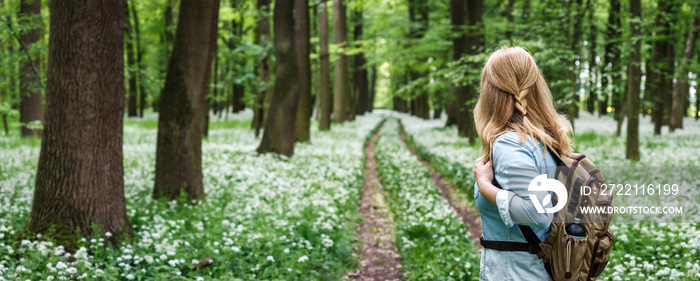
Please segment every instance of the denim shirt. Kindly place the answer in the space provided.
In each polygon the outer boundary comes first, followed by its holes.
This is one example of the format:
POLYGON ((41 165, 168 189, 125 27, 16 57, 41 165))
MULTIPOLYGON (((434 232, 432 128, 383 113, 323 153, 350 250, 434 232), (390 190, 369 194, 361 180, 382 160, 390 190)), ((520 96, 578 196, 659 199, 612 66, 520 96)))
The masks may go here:
MULTIPOLYGON (((514 132, 509 132, 498 137, 492 145, 495 185, 501 189, 497 194, 495 206, 479 194, 478 185, 475 184, 475 201, 480 213, 484 239, 488 240, 518 242, 527 243, 517 224, 529 226, 539 238, 543 241, 547 238, 553 214, 541 214, 537 212, 528 195, 534 193, 541 202, 547 194, 553 192, 528 192, 528 187, 533 178, 546 173, 548 178, 554 178, 556 169, 556 162, 550 153, 539 141, 528 135, 527 140, 520 143, 518 134, 514 132)), ((527 252, 507 251, 501 251, 483 248, 481 253, 480 280, 551 280, 544 267, 543 262, 535 255, 527 252)), ((542 207, 546 208, 552 206, 551 202, 542 207)))

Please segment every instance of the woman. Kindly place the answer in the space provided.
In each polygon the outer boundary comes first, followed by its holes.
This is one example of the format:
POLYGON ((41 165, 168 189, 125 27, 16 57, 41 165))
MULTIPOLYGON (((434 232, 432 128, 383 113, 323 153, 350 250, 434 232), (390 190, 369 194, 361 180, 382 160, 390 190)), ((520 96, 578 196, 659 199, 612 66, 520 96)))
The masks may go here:
MULTIPOLYGON (((483 234, 481 265, 481 280, 550 280, 542 262, 536 255, 529 252, 527 242, 518 225, 529 227, 542 242, 547 238, 553 215, 538 212, 529 195, 535 194, 540 202, 551 192, 528 192, 528 187, 533 178, 546 173, 549 179, 554 178, 557 154, 570 155, 572 151, 570 140, 567 133, 571 132, 571 124, 556 112, 550 92, 531 54, 521 47, 503 47, 493 53, 485 65, 481 77, 481 91, 474 115, 477 131, 481 140, 483 152, 474 169, 476 179, 475 190, 475 201, 481 215, 483 234), (495 248, 493 241, 516 243, 498 243, 495 248)), ((553 206, 551 202, 545 203, 544 208, 553 206)))

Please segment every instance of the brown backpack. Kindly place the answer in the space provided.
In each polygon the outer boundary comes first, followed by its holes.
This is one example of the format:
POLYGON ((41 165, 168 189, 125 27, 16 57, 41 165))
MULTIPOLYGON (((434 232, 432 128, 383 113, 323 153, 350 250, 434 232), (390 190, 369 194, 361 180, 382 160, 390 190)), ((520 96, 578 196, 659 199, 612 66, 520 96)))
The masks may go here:
MULTIPOLYGON (((573 158, 564 156, 559 158, 556 179, 564 185, 568 193, 567 203, 564 208, 554 214, 548 238, 541 242, 529 226, 518 225, 528 244, 511 242, 487 241, 482 240, 482 247, 505 251, 528 251, 536 255, 543 260, 545 268, 553 280, 572 280, 583 281, 596 280, 609 261, 613 237, 609 225, 612 218, 612 213, 581 213, 581 207, 612 207, 612 191, 606 189, 603 174, 582 154, 573 154, 573 158), (580 220, 580 224, 586 229, 586 236, 582 239, 577 239, 569 236, 565 230, 566 226, 575 221, 576 217, 580 220), (590 187, 589 192, 581 193, 583 187, 590 187)), ((551 203, 555 206, 560 198, 554 198, 551 203)))

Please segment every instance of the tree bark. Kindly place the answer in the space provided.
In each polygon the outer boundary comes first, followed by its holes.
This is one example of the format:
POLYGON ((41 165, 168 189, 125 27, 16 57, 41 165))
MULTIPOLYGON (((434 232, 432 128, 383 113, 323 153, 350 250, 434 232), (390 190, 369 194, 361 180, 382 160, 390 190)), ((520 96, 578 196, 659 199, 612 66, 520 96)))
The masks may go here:
POLYGON ((320 97, 321 109, 320 107, 321 116, 319 125, 319 129, 323 131, 331 129, 331 111, 333 106, 331 93, 330 80, 329 40, 328 31, 328 8, 325 0, 323 0, 319 7, 320 11, 319 16, 319 30, 320 52, 320 76, 321 90, 320 97))
MULTIPOLYGON (((605 85, 611 89, 610 97, 612 101, 611 107, 615 110, 614 114, 617 120, 620 118, 621 104, 621 98, 619 81, 621 77, 620 73, 621 69, 619 42, 621 35, 620 4, 619 0, 610 0, 610 7, 608 21, 608 28, 606 34, 605 57, 605 68, 609 75, 604 75, 605 85)), ((602 101, 603 105, 598 107, 607 109, 605 112, 607 115, 608 99, 607 93, 602 101)))
POLYGON ((133 231, 126 212, 124 192, 122 144, 124 91, 124 2, 120 0, 103 0, 80 3, 76 1, 49 1, 50 23, 46 95, 47 115, 38 166, 32 209, 25 229, 32 233, 40 233, 52 238, 57 244, 64 245, 69 252, 77 249, 78 235, 95 235, 93 226, 97 225, 102 233, 112 233, 106 239, 115 244, 120 238, 132 238, 133 231))
POLYGON ((216 46, 219 0, 182 0, 169 67, 161 97, 161 109, 159 120, 156 159, 154 198, 164 197, 173 200, 183 191, 190 200, 204 199, 204 192, 202 178, 201 149, 202 133, 206 106, 205 97, 209 90, 212 58, 216 46))
POLYGON ((629 75, 628 79, 627 110, 628 119, 627 126, 626 158, 635 161, 640 160, 639 143, 639 112, 640 100, 641 66, 641 51, 642 41, 641 37, 642 33, 641 26, 641 0, 630 0, 630 11, 632 19, 630 22, 630 37, 632 40, 628 67, 629 75))
POLYGON ((295 18, 294 20, 296 36, 295 40, 298 64, 299 101, 298 105, 295 129, 296 141, 303 142, 308 142, 310 139, 310 121, 312 112, 311 81, 310 54, 310 24, 309 5, 308 0, 295 0, 295 18))
MULTIPOLYGON (((19 79, 20 85, 20 105, 19 109, 20 117, 20 131, 22 137, 26 137, 41 136, 41 129, 30 129, 27 124, 34 121, 43 122, 41 78, 37 70, 40 69, 40 59, 35 55, 30 61, 29 58, 23 58, 20 63, 20 75, 19 79)), ((41 31, 39 27, 40 19, 41 1, 36 0, 34 1, 20 1, 20 10, 19 12, 20 20, 25 21, 25 24, 33 27, 33 29, 20 33, 20 42, 28 49, 33 44, 39 41, 41 36, 41 31)))
POLYGON ((127 101, 128 117, 135 117, 138 115, 137 104, 138 93, 136 71, 137 73, 136 58, 134 51, 133 42, 135 41, 129 14, 129 8, 128 1, 125 1, 125 20, 125 26, 127 62, 127 71, 129 75, 128 83, 129 85, 127 95, 127 101))
MULTIPOLYGON (((348 66, 349 66, 347 56, 342 51, 337 54, 338 59, 335 65, 334 90, 334 118, 336 122, 344 122, 351 119, 351 107, 348 66)), ((347 47, 347 27, 346 8, 343 0, 335 0, 334 7, 333 26, 334 30, 333 34, 335 43, 341 48, 347 47)))
MULTIPOLYGON (((458 61, 465 52, 466 30, 465 28, 466 22, 465 16, 466 10, 465 0, 450 0, 451 23, 454 34, 460 34, 452 38, 453 43, 452 58, 453 61, 458 61)), ((467 100, 467 91, 466 87, 455 84, 451 86, 450 91, 452 94, 448 96, 446 112, 448 116, 445 126, 457 125, 457 117, 464 108, 467 100)), ((458 125, 458 131, 462 134, 460 127, 458 125)))
POLYGON ((660 135, 663 124, 664 116, 664 104, 665 96, 669 95, 673 83, 668 79, 672 78, 673 66, 668 64, 667 55, 670 42, 669 32, 671 31, 671 23, 668 19, 671 5, 667 0, 658 0, 658 6, 659 12, 656 16, 654 25, 656 32, 653 46, 651 62, 647 67, 649 86, 646 90, 650 91, 650 97, 652 101, 652 120, 654 123, 654 135, 660 135))
POLYGON ((138 83, 139 93, 139 116, 142 117, 145 109, 146 103, 146 95, 145 85, 142 73, 145 68, 142 57, 143 57, 143 50, 141 42, 140 29, 138 16, 136 7, 134 2, 131 6, 131 10, 134 23, 134 30, 136 54, 136 64, 138 68, 136 75, 138 83))
POLYGON ((268 120, 265 124, 262 140, 257 150, 258 154, 271 152, 288 156, 293 156, 295 140, 295 124, 299 99, 299 93, 300 89, 298 72, 299 70, 295 43, 294 12, 294 1, 278 1, 274 7, 274 41, 276 64, 274 94, 270 107, 268 120))
POLYGON ((588 80, 589 88, 589 93, 587 101, 587 110, 592 115, 595 111, 595 106, 598 99, 598 95, 597 90, 598 90, 597 83, 598 76, 597 69, 598 69, 596 60, 597 54, 597 26, 595 20, 595 0, 587 0, 588 21, 590 26, 589 31, 589 82, 588 80))
POLYGON ((271 94, 269 79, 271 70, 271 61, 269 57, 269 52, 267 51, 270 40, 270 30, 269 17, 271 0, 257 0, 257 10, 260 18, 258 24, 256 38, 257 43, 263 48, 263 54, 259 62, 259 71, 260 79, 264 85, 263 87, 257 89, 258 95, 253 109, 254 111, 252 126, 254 128, 256 137, 260 135, 260 131, 263 127, 266 120, 267 109, 269 105, 268 101, 271 94))
MULTIPOLYGON (((368 111, 368 101, 369 97, 368 88, 368 72, 365 66, 366 60, 363 52, 359 52, 354 59, 354 83, 356 88, 357 98, 356 115, 362 115, 368 111)), ((356 23, 354 30, 354 39, 358 41, 363 39, 363 12, 357 8, 354 16, 356 23)))
MULTIPOLYGON (((466 24, 467 22, 467 30, 465 38, 465 43, 466 53, 470 55, 478 54, 483 46, 483 24, 482 20, 483 8, 483 0, 468 1, 466 24)), ((473 107, 467 103, 476 98, 479 85, 467 85, 466 91, 458 93, 456 119, 460 135, 468 138, 471 144, 475 143, 477 136, 476 130, 473 118, 473 107)), ((479 67, 476 64, 471 67, 479 67)))
MULTIPOLYGON (((688 91, 685 89, 689 88, 688 73, 688 67, 689 61, 693 55, 695 45, 695 41, 697 32, 696 27, 696 17, 691 17, 688 27, 688 33, 685 45, 683 56, 679 66, 676 78, 676 84, 673 90, 672 108, 670 114, 669 127, 669 131, 673 132, 678 128, 683 128, 683 119, 687 114, 685 106, 686 97, 688 91)), ((696 15, 696 1, 694 0, 691 3, 691 14, 696 15)))

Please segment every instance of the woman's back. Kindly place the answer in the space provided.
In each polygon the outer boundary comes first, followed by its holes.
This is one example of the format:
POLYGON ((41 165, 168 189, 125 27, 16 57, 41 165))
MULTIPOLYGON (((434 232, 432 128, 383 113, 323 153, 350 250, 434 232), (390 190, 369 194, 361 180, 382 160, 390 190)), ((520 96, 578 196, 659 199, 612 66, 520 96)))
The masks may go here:
MULTIPOLYGON (((556 162, 550 152, 537 140, 530 136, 521 143, 518 134, 514 132, 509 132, 498 137, 493 143, 493 161, 495 185, 509 191, 507 196, 497 196, 497 207, 481 196, 475 183, 475 200, 480 213, 484 240, 527 243, 517 224, 528 225, 543 242, 546 238, 552 218, 551 214, 538 214, 527 195, 536 193, 526 191, 533 177, 546 173, 548 178, 554 178, 556 167, 556 162)), ((516 251, 501 251, 483 248, 481 263, 481 280, 546 280, 550 278, 545 269, 541 260, 535 255, 528 252, 516 251)), ((536 194, 540 200, 547 194, 536 194)))

